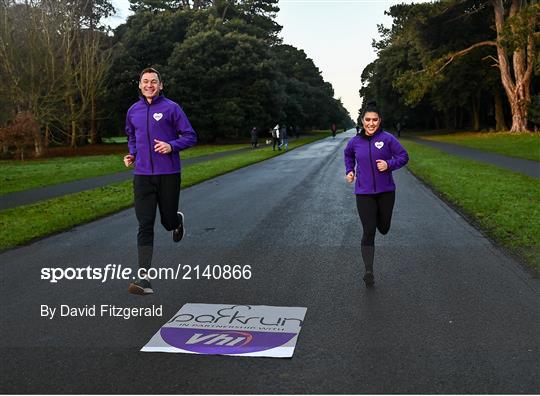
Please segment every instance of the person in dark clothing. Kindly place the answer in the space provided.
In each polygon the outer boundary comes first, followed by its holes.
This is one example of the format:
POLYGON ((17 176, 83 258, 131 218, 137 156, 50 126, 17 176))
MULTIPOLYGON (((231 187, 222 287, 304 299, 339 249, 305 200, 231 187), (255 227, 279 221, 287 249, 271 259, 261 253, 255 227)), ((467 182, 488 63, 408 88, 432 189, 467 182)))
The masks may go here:
POLYGON ((279 135, 280 143, 278 147, 278 150, 281 150, 284 146, 284 150, 287 151, 288 147, 288 140, 287 127, 283 125, 279 128, 279 135))
POLYGON ((257 148, 258 142, 258 132, 257 127, 253 127, 250 133, 251 137, 251 143, 252 149, 253 149, 257 148))
POLYGON ((336 134, 336 126, 337 125, 333 124, 331 126, 332 137, 335 138, 336 134))
POLYGON ((197 136, 184 112, 178 104, 168 99, 162 94, 163 82, 158 71, 149 67, 140 73, 139 87, 141 94, 140 99, 129 108, 126 117, 126 133, 128 137, 129 154, 123 157, 126 167, 135 165, 133 182, 134 190, 135 211, 139 226, 137 238, 138 253, 139 279, 129 285, 128 291, 133 294, 144 295, 154 293, 147 273, 151 266, 154 237, 154 226, 157 207, 160 213, 161 222, 165 229, 172 232, 173 242, 179 242, 185 234, 183 213, 178 211, 181 175, 179 152, 196 144, 197 136))
POLYGON ((357 135, 350 139, 345 149, 344 154, 346 173, 346 179, 350 184, 355 181, 355 189, 357 209, 363 228, 363 234, 361 244, 361 253, 365 268, 364 281, 367 287, 371 287, 375 284, 373 269, 375 247, 374 242, 377 228, 382 235, 389 232, 395 198, 395 191, 396 187, 391 172, 404 166, 408 161, 408 154, 396 138, 381 128, 381 120, 380 113, 375 102, 369 102, 359 122, 363 125, 363 129, 358 129, 357 135))
POLYGON ((278 146, 278 150, 282 149, 280 148, 279 129, 279 124, 277 124, 272 130, 271 132, 273 145, 273 151, 275 151, 276 146, 278 146))
POLYGON ((398 123, 396 125, 397 136, 400 137, 401 133, 403 129, 403 126, 401 122, 399 120, 398 123))

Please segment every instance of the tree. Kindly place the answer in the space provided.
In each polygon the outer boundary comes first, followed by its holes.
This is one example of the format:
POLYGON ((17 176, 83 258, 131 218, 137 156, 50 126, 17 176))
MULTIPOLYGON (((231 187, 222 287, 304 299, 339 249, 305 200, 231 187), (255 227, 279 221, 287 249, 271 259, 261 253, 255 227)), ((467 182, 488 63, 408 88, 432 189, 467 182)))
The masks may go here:
MULTIPOLYGON (((433 87, 434 83, 440 81, 443 70, 457 59, 481 47, 490 46, 495 48, 497 58, 490 56, 500 74, 500 79, 510 105, 512 116, 511 132, 527 130, 527 111, 531 100, 530 89, 534 68, 537 61, 537 42, 539 34, 540 4, 523 0, 513 0, 505 2, 501 0, 489 0, 493 12, 496 32, 496 36, 475 42, 466 48, 451 52, 441 56, 428 58, 423 61, 426 67, 419 72, 415 71, 404 73, 398 83, 402 90, 409 92, 408 96, 409 102, 415 102, 433 87), (512 60, 508 59, 511 53, 512 60)), ((485 8, 486 3, 480 3, 469 0, 449 0, 440 4, 444 6, 443 13, 448 9, 463 9, 463 16, 479 13, 485 8)))
POLYGON ((96 137, 95 127, 97 115, 96 103, 103 90, 103 81, 102 76, 108 65, 106 53, 106 37, 103 26, 99 25, 100 18, 108 15, 112 6, 106 0, 84 1, 73 2, 69 0, 56 1, 48 0, 26 0, 23 4, 8 0, 3 0, 0 4, 0 16, 2 20, 0 35, 0 68, 3 76, 10 81, 12 104, 6 109, 10 114, 8 122, 14 121, 16 113, 29 112, 44 133, 31 135, 36 139, 34 146, 36 155, 40 155, 56 134, 69 137, 72 145, 76 144, 82 128, 91 131, 91 136, 96 137))
POLYGON ((222 0, 204 1, 132 0, 136 13, 128 18, 127 23, 118 27, 115 32, 114 56, 106 84, 116 87, 108 97, 116 128, 121 125, 125 112, 137 94, 137 76, 143 68, 151 66, 160 70, 164 81, 164 94, 183 106, 202 140, 213 140, 217 138, 247 136, 254 125, 264 129, 283 121, 291 125, 327 127, 330 120, 347 115, 340 101, 333 99, 333 88, 324 82, 319 71, 303 52, 291 48, 291 55, 298 58, 293 62, 285 58, 278 34, 281 28, 275 21, 278 0, 222 0), (297 70, 290 69, 288 63, 294 64, 297 70))
POLYGON ((268 125, 275 116, 275 103, 280 96, 274 82, 276 78, 268 52, 268 48, 260 38, 229 30, 229 26, 222 24, 221 20, 209 15, 209 25, 207 29, 187 38, 177 45, 168 61, 167 73, 170 77, 168 94, 182 102, 194 126, 200 133, 204 139, 212 139, 218 137, 247 135, 253 125, 268 125))

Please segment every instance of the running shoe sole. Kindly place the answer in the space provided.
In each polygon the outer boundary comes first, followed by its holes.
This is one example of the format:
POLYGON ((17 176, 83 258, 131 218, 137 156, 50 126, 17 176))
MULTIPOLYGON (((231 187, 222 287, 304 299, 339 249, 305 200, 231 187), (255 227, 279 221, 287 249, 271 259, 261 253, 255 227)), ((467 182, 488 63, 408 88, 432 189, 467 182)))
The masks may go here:
POLYGON ((131 283, 128 288, 128 292, 132 294, 139 295, 143 295, 154 294, 153 289, 149 288, 144 288, 135 284, 136 283, 131 283))
POLYGON ((176 242, 180 242, 184 237, 186 232, 185 229, 185 223, 184 216, 182 212, 177 212, 177 213, 181 218, 182 233, 180 237, 177 236, 177 229, 175 230, 173 230, 173 241, 176 242))

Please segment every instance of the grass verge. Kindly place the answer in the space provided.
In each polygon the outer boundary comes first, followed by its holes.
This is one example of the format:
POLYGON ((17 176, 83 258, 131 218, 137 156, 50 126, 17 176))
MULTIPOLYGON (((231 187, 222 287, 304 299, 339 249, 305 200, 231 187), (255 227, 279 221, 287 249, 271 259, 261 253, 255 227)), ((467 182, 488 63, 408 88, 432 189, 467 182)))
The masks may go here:
MULTIPOLYGON (((0 212, 0 250, 8 249, 51 234, 66 230, 80 224, 88 222, 114 213, 133 205, 132 182, 127 181, 107 186, 64 196, 29 205, 8 209, 0 212)), ((269 148, 249 151, 199 163, 185 166, 182 175, 182 189, 223 174, 283 153, 278 151, 273 151, 269 148)), ((298 140, 290 141, 288 148, 292 149, 326 137, 323 133, 298 140)))
POLYGON ((494 133, 467 132, 463 133, 458 133, 442 135, 433 135, 423 136, 424 139, 455 144, 508 156, 532 160, 536 161, 540 161, 540 134, 536 133, 521 133, 499 132, 494 133))
POLYGON ((460 158, 429 147, 406 140, 401 140, 410 155, 408 167, 413 173, 455 206, 494 240, 518 255, 532 268, 540 273, 540 223, 536 219, 540 218, 540 210, 537 202, 540 191, 540 183, 537 179, 516 173, 490 165, 460 158))
MULTIPOLYGON (((19 161, 0 161, 0 196, 8 193, 52 185, 119 172, 128 171, 122 162, 123 155, 114 154, 110 155, 99 155, 59 158, 53 158, 41 160, 19 161)), ((220 152, 235 150, 248 147, 246 144, 236 144, 234 145, 203 145, 194 147, 185 151, 181 154, 182 160, 220 152)))

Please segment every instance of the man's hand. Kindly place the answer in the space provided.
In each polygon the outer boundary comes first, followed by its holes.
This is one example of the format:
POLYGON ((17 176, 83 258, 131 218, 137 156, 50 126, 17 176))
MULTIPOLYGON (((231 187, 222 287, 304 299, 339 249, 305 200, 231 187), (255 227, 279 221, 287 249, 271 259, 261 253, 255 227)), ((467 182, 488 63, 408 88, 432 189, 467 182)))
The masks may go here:
POLYGON ((155 144, 154 147, 155 152, 162 154, 167 154, 171 152, 172 152, 172 148, 170 144, 166 142, 160 141, 156 139, 154 139, 155 144))
POLYGON ((381 172, 386 171, 388 169, 388 165, 386 161, 378 159, 379 160, 376 160, 378 170, 381 172))
POLYGON ((134 162, 136 157, 130 154, 129 154, 125 156, 124 156, 123 160, 126 167, 127 167, 131 166, 134 162))
POLYGON ((355 173, 352 171, 350 172, 346 175, 346 181, 349 183, 353 183, 355 178, 355 173))

